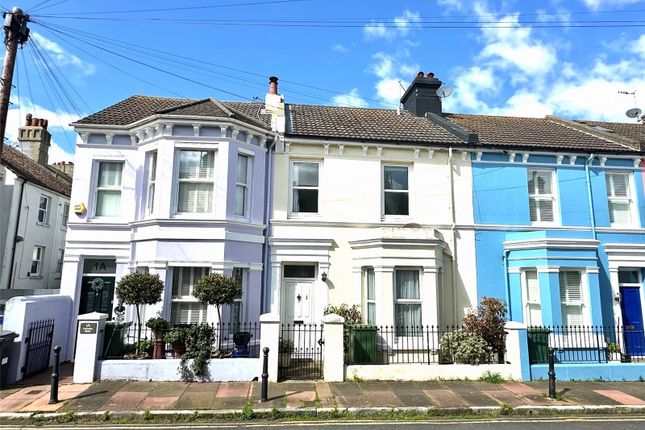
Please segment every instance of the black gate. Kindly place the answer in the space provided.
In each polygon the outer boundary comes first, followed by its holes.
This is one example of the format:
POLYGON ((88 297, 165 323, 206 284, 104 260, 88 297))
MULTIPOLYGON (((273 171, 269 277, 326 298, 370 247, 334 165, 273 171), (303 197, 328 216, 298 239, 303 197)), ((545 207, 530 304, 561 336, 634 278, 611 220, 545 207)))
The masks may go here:
POLYGON ((24 378, 40 372, 48 368, 50 359, 52 341, 54 326, 54 319, 47 320, 35 321, 30 323, 27 336, 23 340, 27 346, 25 364, 21 369, 24 378))
POLYGON ((279 346, 279 363, 278 381, 291 380, 312 380, 323 379, 323 349, 324 345, 322 324, 282 324, 279 346))

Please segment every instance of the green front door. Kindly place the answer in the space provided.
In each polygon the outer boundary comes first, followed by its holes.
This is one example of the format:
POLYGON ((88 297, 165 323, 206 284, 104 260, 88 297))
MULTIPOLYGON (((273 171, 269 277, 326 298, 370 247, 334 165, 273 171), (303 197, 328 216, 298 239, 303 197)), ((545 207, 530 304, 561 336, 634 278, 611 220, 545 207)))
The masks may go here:
POLYGON ((83 314, 93 312, 107 313, 110 320, 112 315, 115 280, 115 276, 83 276, 82 281, 81 297, 79 314, 83 314))

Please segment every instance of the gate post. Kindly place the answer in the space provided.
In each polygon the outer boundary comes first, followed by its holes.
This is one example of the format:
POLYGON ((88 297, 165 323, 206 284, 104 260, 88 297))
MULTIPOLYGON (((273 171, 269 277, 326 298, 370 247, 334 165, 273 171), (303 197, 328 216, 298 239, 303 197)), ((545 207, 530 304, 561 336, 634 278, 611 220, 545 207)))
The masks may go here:
POLYGON ((323 331, 324 344, 323 353, 323 374, 325 382, 343 382, 345 374, 344 349, 344 325, 345 319, 337 314, 328 314, 323 317, 323 322, 324 326, 323 331))
POLYGON ((79 315, 77 327, 77 340, 73 379, 73 383, 89 383, 95 380, 100 376, 98 370, 98 361, 102 354, 105 324, 108 314, 94 312, 89 314, 79 315))
MULTIPOLYGON (((280 335, 280 318, 278 314, 270 313, 262 314, 259 319, 261 327, 260 330, 260 351, 264 351, 264 348, 269 348, 268 365, 268 380, 271 382, 277 382, 278 378, 278 347, 280 335)), ((260 358, 258 360, 258 376, 261 376, 262 370, 262 354, 260 354, 260 358)))

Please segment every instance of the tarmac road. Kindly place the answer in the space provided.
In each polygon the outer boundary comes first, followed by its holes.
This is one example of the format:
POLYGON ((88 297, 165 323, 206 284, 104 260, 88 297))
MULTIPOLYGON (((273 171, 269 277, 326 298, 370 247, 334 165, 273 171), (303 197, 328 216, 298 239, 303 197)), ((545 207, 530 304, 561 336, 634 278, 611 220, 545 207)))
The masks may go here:
POLYGON ((199 429, 273 429, 277 430, 293 428, 300 430, 335 430, 347 428, 354 430, 370 430, 409 429, 413 430, 429 428, 433 429, 458 430, 509 430, 513 429, 534 430, 602 430, 613 428, 623 430, 640 430, 645 428, 645 417, 636 417, 615 416, 611 417, 576 417, 537 419, 503 419, 464 421, 445 420, 404 422, 354 421, 332 422, 278 422, 220 423, 212 424, 178 423, 167 425, 160 424, 98 425, 85 425, 21 426, 10 426, 0 425, 0 429, 31 429, 35 428, 51 430, 120 430, 143 429, 168 430, 199 429))

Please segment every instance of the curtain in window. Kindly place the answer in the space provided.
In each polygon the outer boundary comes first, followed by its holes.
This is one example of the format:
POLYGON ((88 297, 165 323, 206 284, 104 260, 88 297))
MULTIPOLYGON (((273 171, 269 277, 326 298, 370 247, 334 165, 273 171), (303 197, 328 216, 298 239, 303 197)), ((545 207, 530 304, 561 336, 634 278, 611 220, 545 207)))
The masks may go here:
POLYGON ((97 202, 95 214, 98 216, 119 216, 120 212, 121 188, 120 190, 123 164, 119 162, 101 162, 99 165, 99 170, 97 188, 97 202))
POLYGON ((375 275, 373 269, 366 269, 366 279, 367 289, 366 293, 367 305, 367 324, 375 324, 376 322, 375 283, 375 275))
POLYGON ((123 164, 119 162, 101 162, 99 165, 99 170, 98 187, 121 187, 122 168, 123 164))
POLYGON ((409 303, 408 301, 418 301, 420 298, 419 283, 419 272, 416 270, 398 270, 395 272, 396 286, 395 290, 397 303, 395 305, 395 323, 397 327, 397 335, 401 336, 406 335, 414 335, 410 330, 414 327, 420 327, 422 323, 421 314, 421 303, 409 303))
POLYGON ((415 270, 396 270, 396 299, 420 299, 419 286, 419 272, 415 270))

